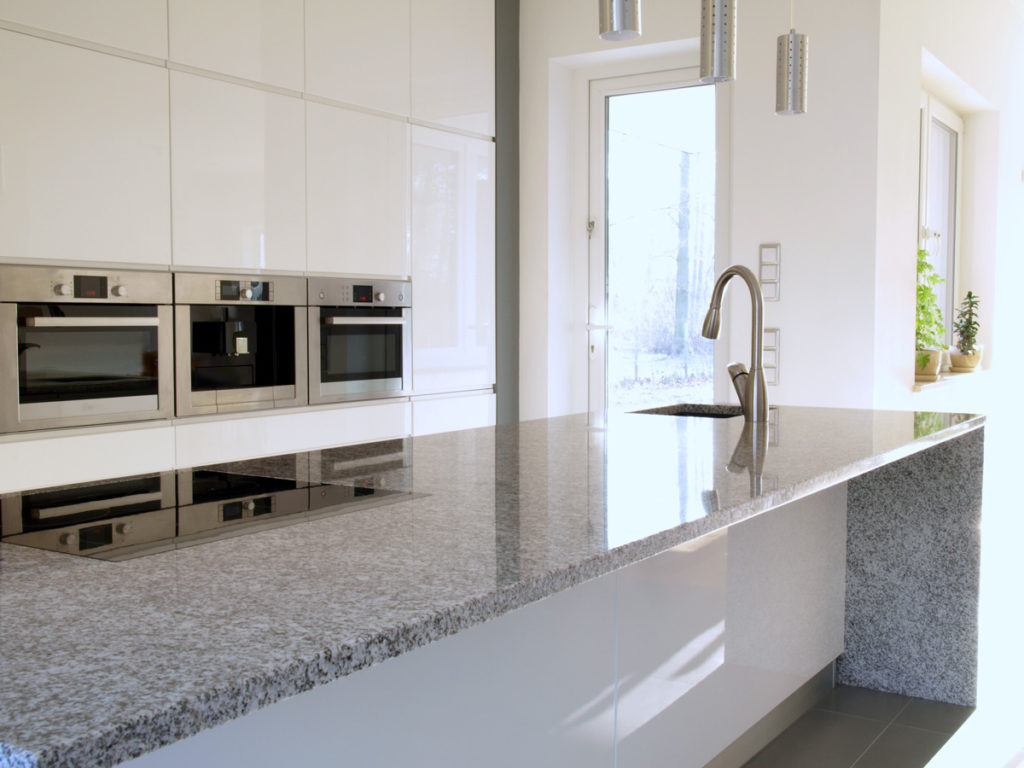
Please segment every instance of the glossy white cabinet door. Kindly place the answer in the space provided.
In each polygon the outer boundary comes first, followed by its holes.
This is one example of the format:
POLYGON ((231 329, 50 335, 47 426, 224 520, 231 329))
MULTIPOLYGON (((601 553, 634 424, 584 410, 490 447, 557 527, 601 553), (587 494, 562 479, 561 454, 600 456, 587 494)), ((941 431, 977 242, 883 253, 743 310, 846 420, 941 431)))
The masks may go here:
POLYGON ((305 271, 304 109, 299 99, 178 72, 171 72, 171 136, 173 256, 175 266, 305 271))
POLYGON ((299 91, 303 88, 304 53, 303 0, 199 0, 168 0, 170 59, 176 62, 299 91))
POLYGON ((413 386, 416 394, 488 388, 495 381, 494 277, 494 143, 416 126, 412 127, 412 249, 414 294, 413 317, 413 386))
POLYGON ((180 419, 175 426, 176 466, 185 467, 292 452, 298 452, 363 442, 369 442, 408 436, 411 430, 411 407, 407 401, 399 401, 273 413, 262 413, 251 416, 209 420, 180 419))
POLYGON ((170 264, 167 102, 167 71, 154 66, 0 30, 0 258, 71 261, 84 260, 162 265, 170 264))
POLYGON ((0 19, 88 41, 160 58, 167 58, 167 16, 165 0, 90 0, 86 2, 71 0, 0 0, 0 19))
POLYGON ((465 395, 416 398, 412 401, 413 435, 424 435, 455 430, 470 429, 494 425, 496 421, 496 397, 490 390, 479 393, 470 393, 465 395))
POLYGON ((412 0, 411 73, 412 116, 423 120, 489 135, 494 134, 494 3, 477 0, 412 0))
POLYGON ((409 67, 410 63, 409 0, 306 0, 306 89, 309 93, 403 116, 409 115, 409 67))
POLYGON ((410 273, 408 237, 409 207, 409 173, 408 126, 403 122, 321 104, 307 103, 307 183, 308 269, 312 272, 373 275, 406 279, 410 273))

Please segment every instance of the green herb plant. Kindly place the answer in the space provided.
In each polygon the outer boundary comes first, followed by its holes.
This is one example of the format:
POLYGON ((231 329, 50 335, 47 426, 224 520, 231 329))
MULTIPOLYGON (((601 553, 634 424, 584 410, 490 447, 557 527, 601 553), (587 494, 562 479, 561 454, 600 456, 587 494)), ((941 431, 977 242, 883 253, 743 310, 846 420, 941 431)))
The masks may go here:
POLYGON ((977 336, 979 325, 977 317, 980 299, 969 290, 956 312, 956 319, 952 326, 954 332, 958 339, 956 346, 960 354, 967 355, 972 353, 976 350, 977 336))
POLYGON ((916 329, 915 348, 918 353, 916 358, 918 367, 922 369, 926 367, 929 357, 925 350, 944 348, 945 325, 935 288, 945 282, 930 263, 927 251, 919 248, 917 254, 916 315, 916 329))

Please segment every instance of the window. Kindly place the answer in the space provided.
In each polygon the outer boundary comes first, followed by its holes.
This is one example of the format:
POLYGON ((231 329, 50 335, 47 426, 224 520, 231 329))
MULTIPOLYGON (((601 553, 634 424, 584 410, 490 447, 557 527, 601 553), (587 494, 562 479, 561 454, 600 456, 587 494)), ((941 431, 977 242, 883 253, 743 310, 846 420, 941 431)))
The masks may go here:
POLYGON ((919 231, 919 246, 928 252, 931 264, 945 281, 939 294, 940 304, 946 324, 946 344, 952 341, 950 328, 957 303, 959 275, 960 201, 961 196, 963 120, 958 114, 931 94, 923 93, 921 105, 921 143, 920 166, 919 231))

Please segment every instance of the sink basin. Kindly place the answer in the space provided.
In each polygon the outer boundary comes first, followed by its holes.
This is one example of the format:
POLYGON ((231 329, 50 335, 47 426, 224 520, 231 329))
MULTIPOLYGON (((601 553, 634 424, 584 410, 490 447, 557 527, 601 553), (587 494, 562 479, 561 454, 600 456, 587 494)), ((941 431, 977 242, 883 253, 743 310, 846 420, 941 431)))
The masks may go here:
POLYGON ((737 405, 695 404, 678 404, 641 410, 632 413, 694 417, 713 418, 733 418, 743 415, 742 408, 737 405))

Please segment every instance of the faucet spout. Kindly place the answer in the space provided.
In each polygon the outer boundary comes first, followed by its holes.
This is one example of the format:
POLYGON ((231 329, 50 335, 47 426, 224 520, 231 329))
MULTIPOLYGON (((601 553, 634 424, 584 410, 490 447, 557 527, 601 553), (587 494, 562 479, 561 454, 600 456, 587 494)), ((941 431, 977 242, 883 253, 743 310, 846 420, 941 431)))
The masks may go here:
POLYGON ((747 284, 751 299, 751 360, 749 374, 740 363, 729 365, 729 372, 737 391, 746 422, 764 423, 768 422, 768 402, 765 378, 762 366, 763 332, 763 300, 759 283, 752 270, 740 265, 733 265, 724 270, 716 281, 702 331, 704 338, 717 339, 720 329, 721 305, 727 285, 732 278, 738 276, 747 284))

